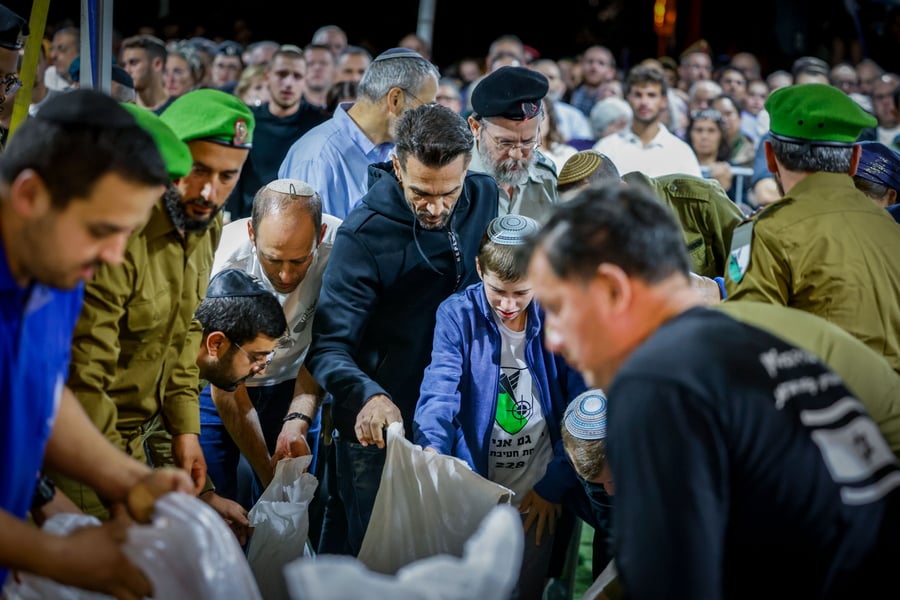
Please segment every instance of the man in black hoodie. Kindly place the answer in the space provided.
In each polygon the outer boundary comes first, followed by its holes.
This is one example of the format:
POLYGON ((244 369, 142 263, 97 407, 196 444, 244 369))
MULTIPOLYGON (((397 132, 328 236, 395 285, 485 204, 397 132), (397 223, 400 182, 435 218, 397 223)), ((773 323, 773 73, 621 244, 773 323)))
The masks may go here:
POLYGON ((411 423, 424 370, 430 361, 436 308, 444 299, 478 280, 474 262, 485 227, 497 215, 498 187, 489 175, 467 171, 472 155, 473 137, 463 117, 440 105, 423 105, 405 112, 398 122, 392 161, 369 166, 369 190, 337 231, 329 264, 325 271, 313 329, 313 341, 305 363, 318 382, 333 396, 338 494, 347 517, 347 533, 328 528, 333 519, 343 519, 329 503, 320 550, 336 551, 328 536, 346 537, 348 552, 358 554, 372 510, 385 459, 383 428, 393 422, 411 423))

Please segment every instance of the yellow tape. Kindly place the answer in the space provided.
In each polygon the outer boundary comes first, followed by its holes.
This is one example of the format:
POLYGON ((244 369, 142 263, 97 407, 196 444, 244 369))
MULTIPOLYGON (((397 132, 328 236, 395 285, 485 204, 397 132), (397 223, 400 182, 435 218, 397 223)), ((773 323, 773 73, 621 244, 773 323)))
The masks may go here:
POLYGON ((16 95, 9 133, 7 141, 11 139, 16 129, 27 117, 37 69, 38 60, 44 35, 48 14, 50 0, 34 0, 29 23, 29 34, 26 40, 23 58, 19 76, 23 83, 16 95))

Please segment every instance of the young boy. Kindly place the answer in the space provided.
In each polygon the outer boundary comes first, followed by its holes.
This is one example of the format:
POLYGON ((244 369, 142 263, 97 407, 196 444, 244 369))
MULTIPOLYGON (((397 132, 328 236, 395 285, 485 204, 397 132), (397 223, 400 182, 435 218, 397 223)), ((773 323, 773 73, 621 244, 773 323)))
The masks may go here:
POLYGON ((556 521, 569 494, 584 494, 574 471, 566 458, 560 435, 562 417, 568 402, 586 389, 582 377, 544 347, 541 314, 528 279, 524 241, 540 227, 535 220, 518 215, 506 215, 492 220, 483 236, 476 265, 481 281, 446 299, 438 308, 431 364, 426 368, 413 423, 414 441, 424 448, 462 458, 478 473, 515 491, 512 501, 522 514, 526 537, 524 554, 517 598, 541 598, 552 549, 556 521))

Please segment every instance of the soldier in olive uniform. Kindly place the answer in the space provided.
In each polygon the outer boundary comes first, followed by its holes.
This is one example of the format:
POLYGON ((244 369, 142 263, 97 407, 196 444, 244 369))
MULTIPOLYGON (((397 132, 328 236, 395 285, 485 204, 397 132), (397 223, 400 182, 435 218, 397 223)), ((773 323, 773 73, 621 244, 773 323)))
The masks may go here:
POLYGON ((846 330, 887 359, 895 370, 900 370, 900 230, 886 211, 854 187, 852 176, 858 165, 861 149, 854 144, 863 128, 875 126, 875 120, 839 89, 821 83, 790 86, 772 93, 765 105, 771 117, 770 136, 765 148, 768 169, 773 173, 783 197, 734 230, 726 280, 727 301, 755 300, 799 308, 818 315, 846 330))
POLYGON ((542 101, 550 86, 545 76, 529 68, 508 66, 496 70, 480 81, 472 92, 473 113, 467 119, 475 140, 475 151, 468 170, 485 172, 495 179, 499 188, 498 215, 519 214, 543 221, 558 201, 556 169, 553 162, 538 151, 542 113, 542 101))
MULTIPOLYGON (((715 181, 685 174, 676 174, 651 177, 637 171, 625 174, 621 179, 630 185, 643 185, 649 188, 660 201, 672 210, 680 225, 692 263, 692 272, 710 278, 724 276, 733 229, 742 221, 742 213, 735 203, 729 199, 721 185, 715 181)), ((594 150, 586 150, 577 153, 568 159, 559 174, 558 189, 561 199, 565 200, 589 185, 620 180, 620 175, 614 163, 602 153, 594 150)))
MULTIPOLYGON (((237 180, 250 147, 254 119, 248 108, 236 97, 210 88, 186 93, 170 105, 159 117, 189 149, 188 163, 154 207, 149 222, 129 239, 123 265, 100 267, 94 280, 85 289, 84 305, 74 333, 69 384, 97 427, 117 446, 140 460, 145 460, 145 438, 159 421, 172 438, 171 449, 175 464, 189 472, 199 492, 206 481, 206 465, 199 442, 199 376, 196 360, 202 334, 199 323, 193 320, 194 312, 206 293, 214 254, 222 229, 221 209, 237 180)), ((104 518, 108 512, 91 489, 54 476, 61 489, 86 512, 104 518)))

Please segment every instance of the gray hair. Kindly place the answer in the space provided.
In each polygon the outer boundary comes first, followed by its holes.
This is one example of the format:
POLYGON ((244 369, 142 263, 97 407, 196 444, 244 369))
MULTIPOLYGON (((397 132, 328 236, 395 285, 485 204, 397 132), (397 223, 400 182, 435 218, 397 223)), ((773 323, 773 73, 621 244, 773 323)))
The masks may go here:
POLYGON ((432 78, 437 81, 441 75, 436 66, 422 57, 406 56, 400 56, 384 60, 376 60, 371 63, 364 73, 358 88, 358 97, 367 99, 372 102, 376 102, 382 98, 394 87, 398 87, 412 94, 416 94, 424 86, 426 81, 432 78))
POLYGON ((843 146, 830 146, 801 143, 789 142, 770 137, 770 141, 773 153, 786 169, 792 171, 840 173, 849 174, 853 149, 851 145, 843 146))
POLYGON ((633 111, 628 102, 620 98, 612 96, 599 101, 595 104, 591 110, 589 119, 595 138, 599 138, 606 129, 613 123, 622 119, 626 119, 629 127, 633 117, 633 111))

